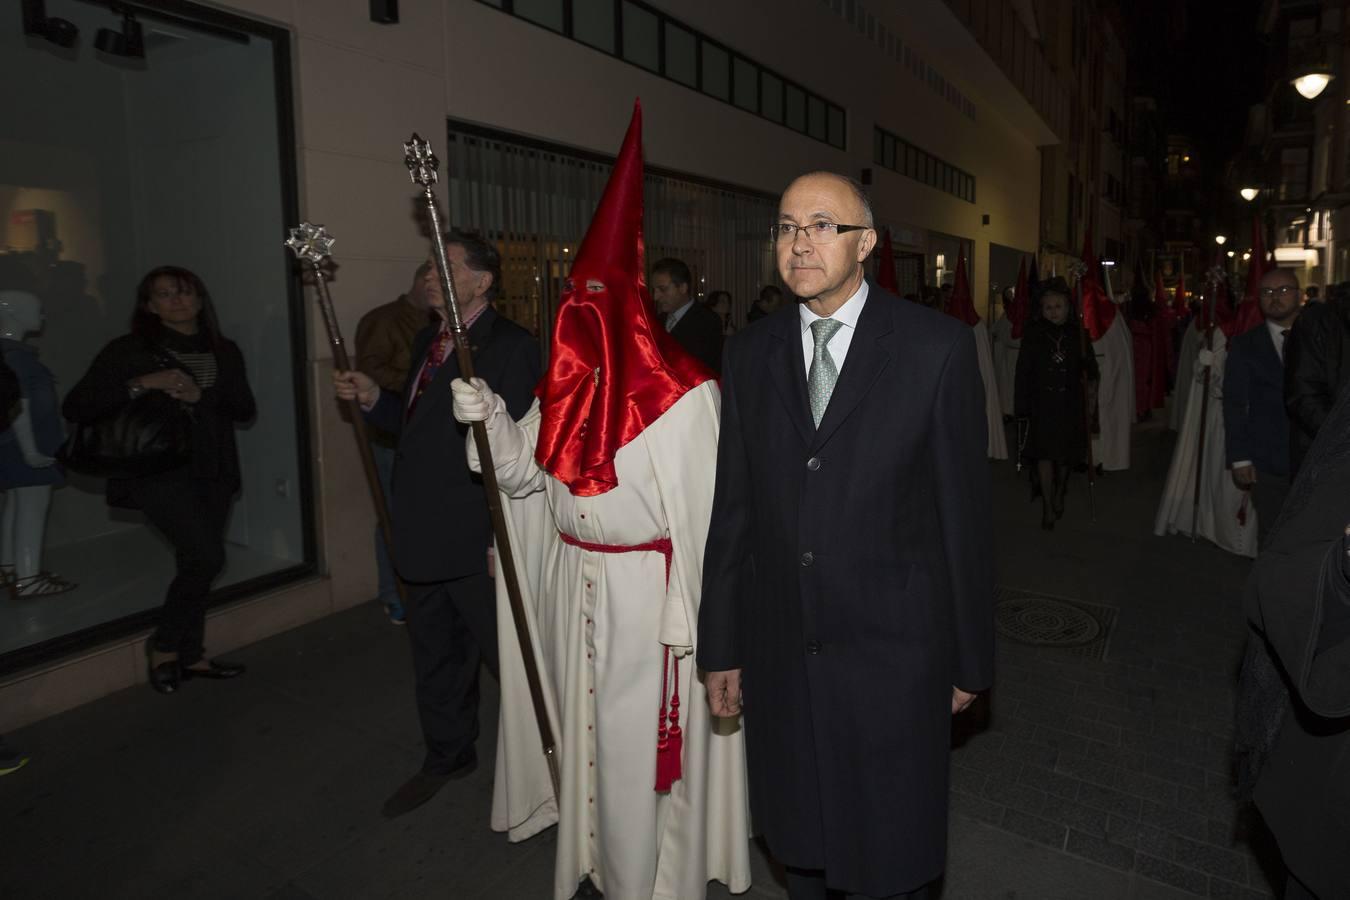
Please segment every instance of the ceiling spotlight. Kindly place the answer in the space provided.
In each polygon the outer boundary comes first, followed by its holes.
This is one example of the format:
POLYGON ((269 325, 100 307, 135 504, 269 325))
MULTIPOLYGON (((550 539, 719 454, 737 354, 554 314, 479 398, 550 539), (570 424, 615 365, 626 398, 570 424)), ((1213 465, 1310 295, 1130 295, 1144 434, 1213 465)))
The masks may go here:
POLYGON ((123 19, 120 32, 107 28, 100 28, 95 36, 95 49, 113 56, 136 59, 143 59, 145 55, 143 34, 140 23, 134 18, 129 9, 122 8, 123 19))
POLYGON ((46 15, 45 0, 22 0, 22 11, 23 33, 39 37, 61 47, 66 48, 73 47, 78 36, 78 27, 68 20, 46 15))
POLYGON ((1249 202, 1253 201, 1259 194, 1259 190, 1254 187, 1243 187, 1239 192, 1241 197, 1245 200, 1249 202))

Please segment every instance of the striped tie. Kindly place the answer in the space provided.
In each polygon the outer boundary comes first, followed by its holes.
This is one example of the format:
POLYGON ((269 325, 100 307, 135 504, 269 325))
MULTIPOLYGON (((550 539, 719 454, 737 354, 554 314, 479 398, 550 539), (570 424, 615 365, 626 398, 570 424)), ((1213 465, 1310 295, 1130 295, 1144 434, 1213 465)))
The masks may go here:
POLYGON ((811 325, 814 344, 813 355, 808 375, 808 393, 814 423, 819 427, 838 377, 837 367, 828 350, 827 345, 830 340, 844 324, 838 320, 826 318, 814 321, 811 325))

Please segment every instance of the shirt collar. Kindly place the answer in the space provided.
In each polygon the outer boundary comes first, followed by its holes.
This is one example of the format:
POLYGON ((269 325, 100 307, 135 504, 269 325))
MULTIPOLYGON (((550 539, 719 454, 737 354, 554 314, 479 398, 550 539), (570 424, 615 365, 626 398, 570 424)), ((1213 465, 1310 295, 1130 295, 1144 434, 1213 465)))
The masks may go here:
MULTIPOLYGON (((868 296, 869 286, 865 277, 858 290, 829 317, 837 320, 850 329, 855 329, 859 316, 868 296)), ((812 311, 805 302, 798 305, 802 333, 809 330, 813 322, 824 317, 819 316, 812 311)))
POLYGON ((1265 323, 1271 334, 1278 344, 1280 338, 1287 329, 1285 326, 1281 326, 1267 319, 1265 323))

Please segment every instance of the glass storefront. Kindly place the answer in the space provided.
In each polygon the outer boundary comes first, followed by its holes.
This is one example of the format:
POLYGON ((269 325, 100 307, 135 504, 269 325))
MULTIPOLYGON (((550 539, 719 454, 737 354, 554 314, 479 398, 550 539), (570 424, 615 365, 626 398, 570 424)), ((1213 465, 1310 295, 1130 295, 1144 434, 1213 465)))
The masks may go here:
MULTIPOLYGON (((503 255, 503 293, 497 304, 505 314, 547 341, 562 282, 607 182, 613 159, 450 121, 444 177, 448 222, 458 227, 477 230, 498 243, 503 255)), ((703 182, 679 174, 654 171, 649 167, 644 182, 644 233, 647 265, 667 256, 680 258, 690 267, 698 296, 722 289, 732 294, 733 323, 742 323, 761 286, 778 283, 769 227, 777 216, 777 197, 733 187, 703 182)))
MULTIPOLYGON (((224 335, 240 345, 258 407, 256 418, 237 431, 243 483, 227 523, 227 566, 216 583, 218 600, 251 592, 313 570, 314 550, 303 377, 304 341, 300 291, 281 241, 296 217, 288 35, 286 31, 177 1, 164 13, 149 3, 131 7, 145 52, 138 58, 127 24, 104 3, 46 0, 45 15, 79 29, 72 46, 61 46, 41 34, 26 34, 17 4, 0 17, 0 77, 7 86, 0 113, 0 251, 9 270, 19 263, 34 279, 46 322, 26 340, 55 377, 58 400, 79 380, 103 344, 128 331, 138 282, 149 269, 169 263, 195 271, 210 289, 224 335)), ((31 597, 0 585, 0 672, 152 623, 175 567, 171 547, 135 513, 106 506, 102 481, 70 473, 54 492, 41 531, 16 536, 41 546, 41 568, 75 587, 62 593, 31 597)), ((13 564, 15 527, 0 537, 0 564, 13 564)), ((2 501, 15 504, 15 490, 7 490, 2 501)))

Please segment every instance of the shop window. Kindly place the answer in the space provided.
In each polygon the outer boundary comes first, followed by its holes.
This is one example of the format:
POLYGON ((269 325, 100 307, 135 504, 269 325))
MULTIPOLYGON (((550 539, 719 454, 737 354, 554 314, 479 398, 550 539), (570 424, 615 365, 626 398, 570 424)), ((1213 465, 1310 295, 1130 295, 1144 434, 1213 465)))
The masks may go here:
POLYGON ((829 125, 828 142, 833 146, 840 149, 846 149, 846 121, 844 111, 836 106, 829 106, 829 125))
POLYGON ((660 62, 659 21, 655 14, 624 0, 622 9, 623 53, 624 59, 654 72, 659 72, 660 62))
POLYGON ((734 103, 743 109, 753 112, 758 112, 759 108, 758 95, 759 97, 758 68, 754 64, 741 57, 736 57, 734 61, 733 79, 734 95, 734 103))
POLYGON ((702 44, 702 55, 703 59, 702 72, 703 77, 702 86, 704 93, 724 101, 730 101, 730 56, 724 49, 705 40, 702 44))
MULTIPOLYGON (((17 8, 0 17, 0 82, 24 88, 7 92, 5 149, 0 160, 0 273, 23 282, 41 305, 45 323, 23 340, 52 377, 58 404, 82 378, 103 346, 128 332, 139 282, 150 269, 170 263, 188 268, 207 285, 222 334, 239 346, 257 413, 235 429, 241 480, 225 521, 225 566, 214 584, 213 602, 258 592, 314 571, 305 336, 301 324, 308 303, 282 241, 297 219, 288 31, 179 1, 170 20, 138 4, 133 10, 146 35, 147 57, 133 66, 110 67, 86 38, 113 24, 104 5, 48 2, 46 9, 77 26, 82 40, 67 52, 21 35, 17 8), (196 28, 197 16, 210 17, 211 27, 196 28)), ((16 536, 41 554, 37 565, 70 588, 49 596, 34 582, 34 596, 0 601, 0 672, 143 630, 155 621, 175 569, 174 550, 139 510, 108 507, 103 479, 68 472, 50 490, 46 516, 16 536)), ((31 475, 7 472, 3 502, 14 503, 31 475)), ((41 410, 43 434, 65 430, 55 407, 41 410)))
POLYGON ((664 25, 665 41, 665 74, 670 78, 689 87, 697 88, 697 43, 693 33, 668 21, 664 25))
POLYGON ((767 71, 761 71, 761 114, 772 121, 782 124, 784 115, 784 85, 782 79, 767 71))
POLYGON ((808 98, 808 123, 810 136, 821 141, 826 141, 828 134, 828 124, 826 116, 826 103, 820 98, 813 95, 808 98))
POLYGON ((610 54, 615 53, 615 5, 613 0, 572 0, 573 5, 572 20, 573 35, 575 39, 610 54))
POLYGON ((513 0, 513 10, 516 15, 527 20, 543 26, 559 33, 563 32, 564 21, 563 0, 513 0))
POLYGON ((785 92, 786 114, 786 125, 795 131, 804 132, 806 128, 806 94, 798 87, 788 84, 785 92))

